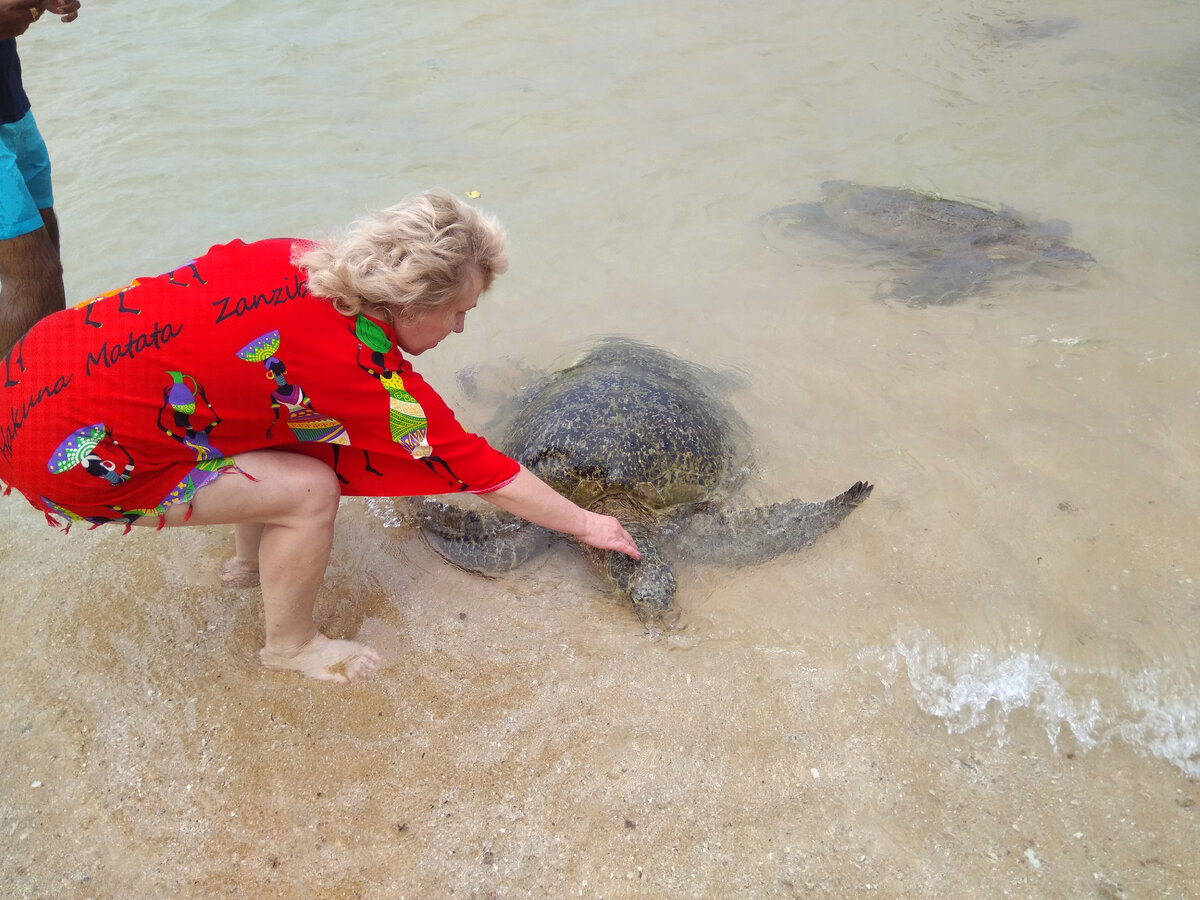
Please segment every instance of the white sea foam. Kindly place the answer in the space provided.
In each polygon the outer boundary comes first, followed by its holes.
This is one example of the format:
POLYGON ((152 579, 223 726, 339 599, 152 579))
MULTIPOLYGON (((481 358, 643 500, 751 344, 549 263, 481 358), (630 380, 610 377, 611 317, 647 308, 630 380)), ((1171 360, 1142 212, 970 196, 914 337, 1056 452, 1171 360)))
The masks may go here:
POLYGON ((1122 740, 1140 753, 1170 762, 1192 778, 1200 777, 1200 681, 1194 672, 1156 669, 1131 673, 1084 671, 1026 650, 950 649, 928 630, 914 630, 890 648, 867 648, 859 659, 882 662, 881 678, 889 687, 906 674, 914 699, 923 711, 944 720, 950 731, 958 734, 986 725, 1002 744, 1008 739, 1008 717, 1014 710, 1027 709, 1043 727, 1052 745, 1056 746, 1064 726, 1084 751, 1112 740, 1122 740))
POLYGON ((1195 678, 1186 681, 1171 673, 1149 671, 1128 679, 1125 695, 1129 705, 1128 720, 1115 723, 1112 732, 1131 745, 1144 749, 1154 756, 1168 760, 1177 765, 1193 778, 1200 777, 1200 686, 1195 678))
POLYGON ((411 515, 404 510, 398 509, 396 499, 389 497, 370 497, 365 499, 365 505, 369 512, 381 521, 384 527, 390 528, 411 526, 412 522, 411 515))

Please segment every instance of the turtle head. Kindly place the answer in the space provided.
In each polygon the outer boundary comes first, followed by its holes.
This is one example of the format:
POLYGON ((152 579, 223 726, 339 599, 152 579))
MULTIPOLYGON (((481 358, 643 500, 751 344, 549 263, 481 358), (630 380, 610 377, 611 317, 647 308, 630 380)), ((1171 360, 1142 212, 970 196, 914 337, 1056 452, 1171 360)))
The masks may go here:
POLYGON ((648 625, 670 627, 678 619, 674 603, 676 580, 672 565, 656 544, 651 541, 643 529, 632 527, 630 531, 641 554, 641 559, 636 561, 622 553, 609 551, 605 556, 605 571, 609 578, 630 600, 640 619, 648 625))

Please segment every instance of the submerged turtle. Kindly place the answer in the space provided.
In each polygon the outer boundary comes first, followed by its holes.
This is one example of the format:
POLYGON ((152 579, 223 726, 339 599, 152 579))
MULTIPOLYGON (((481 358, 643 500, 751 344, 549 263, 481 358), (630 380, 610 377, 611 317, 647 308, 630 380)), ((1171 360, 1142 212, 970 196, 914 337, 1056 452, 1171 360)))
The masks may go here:
MULTIPOLYGON (((658 538, 685 556, 726 564, 749 564, 805 547, 836 526, 872 492, 872 485, 860 481, 835 498, 821 502, 787 501, 757 508, 721 511, 722 501, 746 472, 745 424, 705 383, 707 371, 647 345, 615 338, 602 342, 578 362, 521 394, 497 445, 580 506, 617 516, 632 534, 642 555, 638 562, 620 553, 585 549, 628 598, 644 621, 670 625, 674 619, 675 574, 658 538)), ((481 513, 429 499, 422 503, 418 519, 432 548, 456 565, 475 572, 495 573, 510 570, 549 543, 554 534, 508 514, 481 513)))
POLYGON ((1029 223, 1007 208, 992 209, 965 202, 948 200, 911 190, 863 186, 842 180, 823 183, 820 203, 795 204, 774 210, 763 216, 763 228, 773 245, 793 240, 799 232, 816 230, 851 242, 861 251, 883 251, 890 257, 897 253, 910 264, 911 273, 896 279, 888 295, 914 306, 947 305, 983 291, 991 279, 1028 272, 1047 273, 1046 265, 1081 266, 1094 262, 1092 255, 1065 244, 1070 228, 1064 221, 1029 223))

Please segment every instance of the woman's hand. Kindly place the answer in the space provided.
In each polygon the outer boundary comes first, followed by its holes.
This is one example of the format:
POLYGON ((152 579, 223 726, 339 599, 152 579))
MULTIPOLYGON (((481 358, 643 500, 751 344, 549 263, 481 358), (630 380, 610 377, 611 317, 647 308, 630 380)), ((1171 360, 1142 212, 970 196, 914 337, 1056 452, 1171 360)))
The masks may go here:
POLYGON ((641 554, 630 534, 615 517, 589 512, 585 531, 576 536, 583 542, 599 549, 621 552, 636 560, 640 559, 641 554))

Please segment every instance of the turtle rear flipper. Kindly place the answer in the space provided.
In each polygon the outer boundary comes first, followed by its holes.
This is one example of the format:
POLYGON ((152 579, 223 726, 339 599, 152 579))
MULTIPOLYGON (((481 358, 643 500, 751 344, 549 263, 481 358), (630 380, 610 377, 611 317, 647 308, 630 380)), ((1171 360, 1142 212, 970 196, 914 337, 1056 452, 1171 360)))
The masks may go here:
POLYGON ((822 535, 833 529, 870 495, 874 485, 860 481, 838 496, 822 502, 788 501, 749 509, 720 513, 702 513, 691 518, 681 529, 677 542, 680 553, 715 564, 742 565, 765 561, 783 553, 799 550, 812 545, 822 535))
POLYGON ((448 561, 466 570, 485 574, 506 572, 518 566, 552 542, 551 532, 514 516, 484 514, 427 498, 422 504, 416 518, 423 535, 433 550, 448 561))

